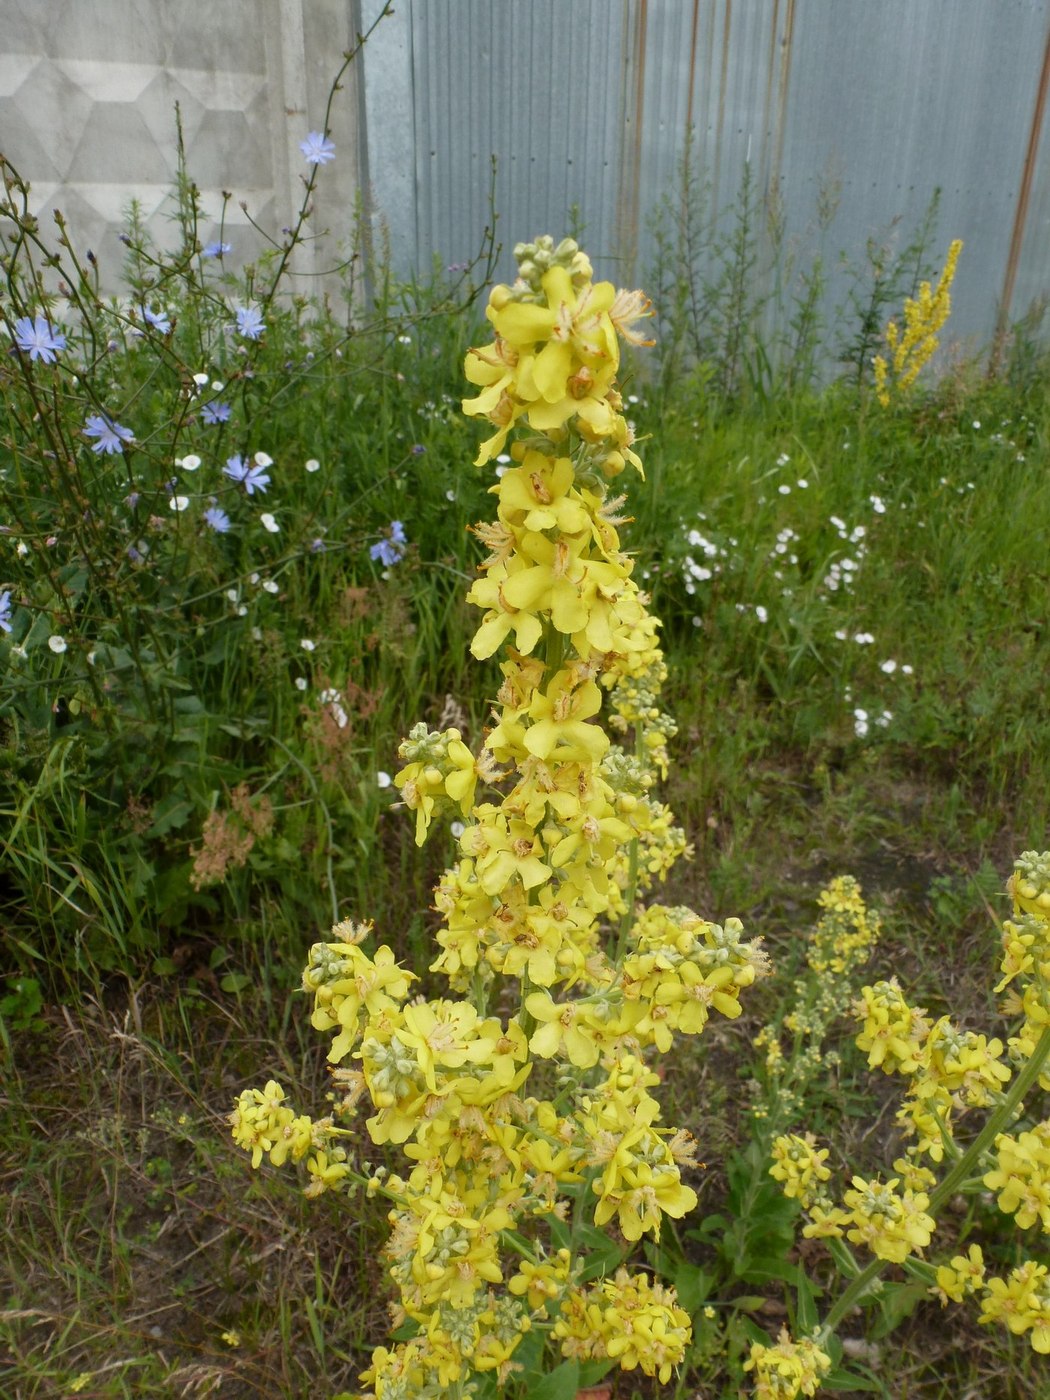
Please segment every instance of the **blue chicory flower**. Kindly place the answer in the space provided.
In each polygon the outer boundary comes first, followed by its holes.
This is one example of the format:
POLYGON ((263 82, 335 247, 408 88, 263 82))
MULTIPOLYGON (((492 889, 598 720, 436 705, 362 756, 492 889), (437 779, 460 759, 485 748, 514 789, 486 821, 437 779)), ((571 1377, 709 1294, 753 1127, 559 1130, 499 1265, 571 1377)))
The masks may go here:
POLYGON ((380 562, 387 568, 394 566, 403 558, 407 541, 402 522, 395 519, 388 528, 387 538, 381 540, 370 548, 369 553, 370 559, 375 562, 380 562))
POLYGON ((231 527, 231 523, 227 513, 220 508, 213 506, 203 511, 203 519, 212 530, 218 533, 227 533, 231 527))
POLYGON ((335 158, 335 146, 325 134, 320 132, 311 132, 300 144, 300 149, 308 163, 315 165, 324 165, 335 158))
POLYGON ((244 486, 246 492, 250 497, 257 490, 264 495, 271 480, 264 467, 255 463, 245 462, 241 455, 237 454, 229 459, 222 473, 235 482, 244 486))
POLYGON ((66 349, 66 337, 61 331, 53 328, 46 317, 38 315, 34 318, 24 317, 15 320, 13 330, 14 338, 19 350, 29 355, 31 361, 39 360, 46 364, 55 363, 57 356, 57 352, 66 349))
POLYGON ((246 339, 256 340, 260 338, 266 328, 260 310, 255 307, 243 307, 239 306, 235 308, 237 332, 246 339))
POLYGON ((84 430, 85 436, 95 439, 91 449, 98 454, 104 453, 111 455, 121 452, 123 444, 134 441, 134 435, 131 430, 115 422, 104 415, 91 415, 87 418, 84 430))
POLYGON ((144 321, 155 330, 164 336, 171 332, 171 323, 165 311, 154 312, 151 307, 143 305, 140 310, 144 321))
POLYGON ((206 424, 213 425, 228 421, 231 414, 231 409, 228 403, 217 401, 213 401, 204 405, 201 411, 202 421, 206 424))
POLYGON ((0 591, 0 629, 9 634, 13 628, 10 620, 12 612, 11 594, 9 590, 0 591))
POLYGON ((217 240, 213 240, 206 244, 202 251, 202 256, 210 258, 221 257, 232 250, 232 246, 228 243, 217 240))

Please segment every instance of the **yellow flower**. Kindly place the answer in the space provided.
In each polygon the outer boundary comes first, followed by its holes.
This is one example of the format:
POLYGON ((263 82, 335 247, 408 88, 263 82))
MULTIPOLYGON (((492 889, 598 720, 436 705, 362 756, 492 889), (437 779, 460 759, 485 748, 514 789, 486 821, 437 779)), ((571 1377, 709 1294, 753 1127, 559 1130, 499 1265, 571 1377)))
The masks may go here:
POLYGON ((794 1342, 782 1327, 776 1344, 767 1346, 757 1342, 752 1344, 748 1360, 744 1364, 744 1371, 755 1371, 755 1400, 791 1400, 798 1395, 813 1396, 819 1388, 822 1377, 831 1370, 831 1358, 814 1342, 804 1338, 794 1342))

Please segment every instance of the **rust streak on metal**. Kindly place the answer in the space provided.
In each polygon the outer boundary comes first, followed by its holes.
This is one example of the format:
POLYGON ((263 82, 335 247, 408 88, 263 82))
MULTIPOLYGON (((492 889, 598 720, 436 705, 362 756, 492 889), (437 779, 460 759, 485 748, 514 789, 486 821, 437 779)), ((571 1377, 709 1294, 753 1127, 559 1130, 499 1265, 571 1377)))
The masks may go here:
POLYGON ((1044 120, 1048 88, 1050 88, 1050 28, 1048 28, 1042 65, 1026 150, 1020 188, 1017 200, 996 329, 996 343, 1000 343, 1007 328, 1019 260, 1024 238, 1025 226, 1038 148, 1044 120))
POLYGON ((725 5, 720 72, 717 126, 716 130, 712 193, 712 217, 717 217, 717 211, 725 113, 726 105, 731 23, 732 19, 732 0, 725 0, 725 5))
POLYGON ((779 182, 782 160, 786 110, 790 73, 796 0, 788 0, 785 21, 784 36, 781 43, 778 98, 774 146, 773 164, 769 179, 769 192, 774 191, 779 182))
POLYGON ((624 276, 632 276, 637 249, 644 105, 647 20, 647 0, 638 0, 636 15, 633 55, 625 56, 625 78, 629 72, 632 60, 634 65, 634 91, 629 93, 625 82, 624 98, 628 127, 633 126, 630 149, 622 152, 619 195, 619 254, 623 262, 624 276))
POLYGON ((767 140, 771 132, 773 92, 778 36, 780 0, 774 0, 770 36, 766 83, 760 139, 760 161, 759 166, 760 176, 764 184, 768 179, 768 172, 766 166, 768 148, 767 140))
POLYGON ((693 124, 693 110, 698 38, 699 8, 700 0, 693 0, 688 87, 686 121, 686 132, 691 131, 693 124))

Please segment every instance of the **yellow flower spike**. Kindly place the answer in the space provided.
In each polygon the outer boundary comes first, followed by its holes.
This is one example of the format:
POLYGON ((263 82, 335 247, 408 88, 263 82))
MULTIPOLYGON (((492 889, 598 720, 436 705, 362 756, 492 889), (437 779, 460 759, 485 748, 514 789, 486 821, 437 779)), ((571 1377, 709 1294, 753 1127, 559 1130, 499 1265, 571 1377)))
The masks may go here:
POLYGON ((884 338, 890 357, 876 356, 873 361, 874 380, 876 396, 883 407, 888 407, 894 393, 903 393, 914 383, 923 367, 938 348, 938 335, 948 319, 951 309, 950 291, 963 243, 955 239, 950 245, 942 273, 934 290, 927 281, 922 283, 917 298, 906 298, 904 305, 904 331, 893 319, 887 324, 884 338))

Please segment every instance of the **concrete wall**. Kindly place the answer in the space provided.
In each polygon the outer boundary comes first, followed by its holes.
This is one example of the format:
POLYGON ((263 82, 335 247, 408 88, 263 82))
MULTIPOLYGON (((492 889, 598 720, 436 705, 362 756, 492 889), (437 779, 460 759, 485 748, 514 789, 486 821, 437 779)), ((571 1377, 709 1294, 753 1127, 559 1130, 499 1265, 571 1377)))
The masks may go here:
MULTIPOLYGON (((123 251, 117 237, 129 199, 138 199, 152 235, 163 245, 172 244, 171 191, 176 172, 175 105, 180 111, 191 177, 200 189, 207 218, 199 230, 202 244, 218 236, 224 189, 234 195, 226 206, 224 239, 233 246, 233 266, 255 256, 264 245, 248 219, 279 235, 299 204, 306 165, 297 146, 309 130, 321 128, 329 84, 355 32, 351 7, 343 0, 0 0, 0 149, 33 186, 33 209, 46 229, 55 206, 63 210, 80 251, 91 247, 99 258, 107 285, 116 286, 123 251)), ((312 228, 331 231, 327 253, 345 236, 358 178, 357 92, 352 77, 347 90, 337 96, 331 126, 338 154, 320 182, 312 228)), ((299 270, 309 272, 322 255, 312 248, 299 258, 299 270)))

